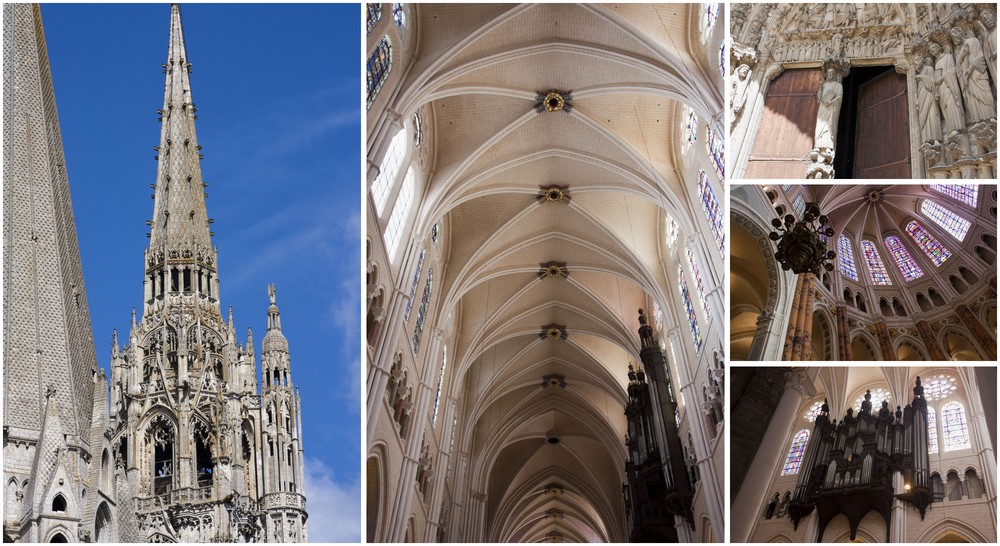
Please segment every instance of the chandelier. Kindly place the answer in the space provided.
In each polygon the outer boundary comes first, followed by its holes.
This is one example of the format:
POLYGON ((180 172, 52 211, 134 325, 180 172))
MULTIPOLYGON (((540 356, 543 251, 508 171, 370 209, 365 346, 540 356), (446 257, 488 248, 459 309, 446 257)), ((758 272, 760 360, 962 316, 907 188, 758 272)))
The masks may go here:
POLYGON ((827 250, 826 243, 820 236, 831 237, 834 233, 833 228, 828 226, 829 219, 826 215, 822 215, 818 203, 812 202, 807 204, 801 219, 797 222, 792 214, 785 215, 783 223, 779 218, 772 219, 772 225, 776 230, 769 234, 770 240, 778 242, 775 257, 784 270, 792 270, 795 274, 808 273, 819 274, 821 270, 832 271, 833 265, 831 261, 837 256, 833 250, 827 250))

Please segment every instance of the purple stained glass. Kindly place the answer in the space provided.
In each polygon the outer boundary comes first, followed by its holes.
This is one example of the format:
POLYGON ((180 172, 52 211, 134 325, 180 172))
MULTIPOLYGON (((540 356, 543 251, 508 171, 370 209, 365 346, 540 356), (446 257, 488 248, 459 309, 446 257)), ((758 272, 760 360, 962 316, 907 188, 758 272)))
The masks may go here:
POLYGON ((726 49, 725 42, 720 47, 719 54, 720 52, 719 60, 719 64, 720 72, 723 78, 725 77, 725 73, 726 71, 725 67, 726 49))
POLYGON ((977 206, 978 198, 978 186, 970 183, 962 184, 931 184, 930 187, 932 190, 950 197, 973 207, 977 206))
POLYGON ((721 136, 714 132, 710 127, 706 127, 706 144, 708 153, 712 161, 713 166, 720 180, 724 180, 725 169, 724 162, 724 153, 725 145, 721 136))
POLYGON ((703 208, 719 247, 721 253, 725 256, 725 229, 722 211, 718 200, 715 195, 707 176, 703 169, 699 169, 698 174, 698 187, 703 208))
POLYGON ((884 241, 889 252, 907 283, 923 276, 923 271, 916 263, 900 239, 894 235, 885 237, 884 241))
POLYGON ((682 298, 688 318, 693 341, 695 346, 696 352, 700 350, 701 344, 701 335, 694 309, 690 299, 683 267, 678 263, 678 274, 679 278, 678 282, 682 298))
POLYGON ((912 221, 906 225, 906 231, 914 240, 917 244, 936 266, 940 266, 953 254, 945 247, 922 226, 916 221, 912 221))
POLYGON ((809 434, 809 430, 803 429, 794 436, 789 449, 781 474, 782 476, 798 474, 804 453, 808 442, 809 434))
POLYGON ((408 321, 409 316, 411 312, 415 295, 415 291, 421 274, 425 256, 425 251, 421 250, 418 259, 418 263, 413 278, 409 294, 409 298, 406 304, 404 315, 404 323, 408 321))
POLYGON ((943 425, 944 441, 944 452, 962 449, 967 449, 971 447, 965 415, 964 408, 960 403, 954 401, 944 405, 941 409, 943 425))
POLYGON ((691 248, 689 246, 686 251, 690 267, 695 280, 695 286, 697 290, 698 296, 701 300, 706 319, 706 321, 711 314, 711 310, 710 305, 706 296, 703 284, 694 254, 691 248))
POLYGON ((382 3, 367 3, 367 32, 370 32, 376 25, 380 19, 382 8, 382 3))
POLYGON ((863 240, 861 244, 872 283, 876 285, 892 285, 891 281, 875 245, 872 241, 867 240, 863 240))
POLYGON ((853 248, 850 241, 845 235, 841 235, 838 240, 838 251, 840 271, 849 278, 855 281, 858 281, 856 266, 853 252, 853 248))
POLYGON ((720 8, 719 3, 708 3, 706 7, 706 23, 707 31, 711 31, 713 28, 718 18, 720 8))
POLYGON ((962 242, 971 224, 971 222, 959 216, 945 207, 933 201, 928 200, 924 200, 921 205, 921 211, 924 215, 957 239, 962 242))
POLYGON ((690 145, 697 140, 698 116, 693 111, 688 114, 687 124, 685 128, 685 140, 690 145))
POLYGON ((391 43, 388 36, 384 36, 379 42, 375 50, 368 59, 367 64, 367 104, 366 108, 370 108, 387 78, 391 69, 392 64, 391 43))

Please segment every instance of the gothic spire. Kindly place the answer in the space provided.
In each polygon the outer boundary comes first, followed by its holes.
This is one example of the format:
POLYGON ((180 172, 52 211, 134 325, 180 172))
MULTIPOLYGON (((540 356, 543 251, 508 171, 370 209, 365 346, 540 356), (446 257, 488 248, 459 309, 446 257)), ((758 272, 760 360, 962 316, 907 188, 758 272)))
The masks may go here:
POLYGON ((162 65, 166 74, 163 106, 159 112, 162 125, 160 144, 156 147, 158 163, 154 197, 154 213, 151 221, 150 248, 154 250, 183 248, 191 250, 196 248, 211 249, 209 222, 206 212, 204 186, 200 169, 200 147, 197 142, 195 127, 196 109, 192 99, 190 80, 191 63, 187 59, 179 5, 174 3, 171 7, 170 32, 167 62, 162 65))

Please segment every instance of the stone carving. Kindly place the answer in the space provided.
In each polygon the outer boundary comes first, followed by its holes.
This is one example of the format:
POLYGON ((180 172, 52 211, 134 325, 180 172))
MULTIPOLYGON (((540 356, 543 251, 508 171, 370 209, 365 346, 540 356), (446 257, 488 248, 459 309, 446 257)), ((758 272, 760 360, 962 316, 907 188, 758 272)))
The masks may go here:
POLYGON ((960 28, 956 27, 951 30, 951 37, 955 47, 956 57, 956 65, 960 75, 960 83, 964 92, 966 111, 966 122, 970 125, 976 122, 994 117, 996 113, 995 101, 991 89, 982 45, 977 37, 971 31, 965 32, 960 28))
POLYGON ((840 110, 843 99, 843 91, 842 78, 834 68, 827 68, 826 73, 826 79, 820 87, 818 94, 819 109, 817 115, 817 119, 815 136, 816 148, 821 150, 825 148, 833 150, 836 140, 836 134, 840 110))
POLYGON ((917 108, 921 130, 921 143, 937 143, 939 148, 942 135, 941 114, 935 91, 935 83, 933 59, 929 57, 925 57, 915 76, 917 84, 917 108))
POLYGON ((933 42, 930 47, 932 56, 936 57, 934 75, 935 73, 935 85, 942 115, 946 140, 965 129, 961 92, 958 83, 954 58, 949 44, 946 42, 942 45, 933 42))
POLYGON ((983 37, 983 41, 986 57, 986 65, 989 70, 994 89, 996 89, 997 54, 996 35, 996 16, 993 12, 984 10, 981 14, 981 20, 980 27, 983 37))

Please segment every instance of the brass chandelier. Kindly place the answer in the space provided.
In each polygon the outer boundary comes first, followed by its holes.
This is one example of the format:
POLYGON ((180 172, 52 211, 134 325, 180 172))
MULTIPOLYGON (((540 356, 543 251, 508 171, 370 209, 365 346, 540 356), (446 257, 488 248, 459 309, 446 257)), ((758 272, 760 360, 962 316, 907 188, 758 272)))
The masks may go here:
POLYGON ((785 215, 784 220, 773 218, 772 225, 776 229, 769 234, 769 238, 778 243, 775 257, 784 270, 790 270, 797 274, 810 272, 817 275, 823 270, 832 271, 833 267, 832 261, 836 256, 835 251, 827 250, 826 243, 820 236, 831 237, 834 233, 833 227, 828 226, 829 218, 821 213, 818 203, 810 202, 806 207, 801 219, 796 222, 792 214, 785 215))

